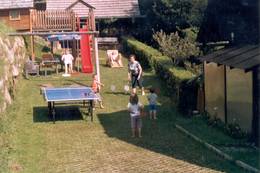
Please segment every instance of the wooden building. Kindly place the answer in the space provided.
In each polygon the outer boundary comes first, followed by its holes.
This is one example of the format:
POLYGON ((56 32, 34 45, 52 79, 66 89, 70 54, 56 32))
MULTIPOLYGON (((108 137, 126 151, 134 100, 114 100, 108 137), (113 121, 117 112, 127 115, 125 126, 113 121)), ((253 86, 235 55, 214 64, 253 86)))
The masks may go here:
POLYGON ((46 0, 46 10, 61 10, 70 9, 74 11, 80 18, 88 17, 88 9, 92 7, 94 8, 95 16, 96 19, 117 18, 131 18, 140 16, 140 12, 139 7, 138 0, 68 0, 64 1, 58 0, 46 0))
POLYGON ((30 28, 30 8, 31 10, 34 6, 34 4, 33 0, 2 0, 0 3, 0 21, 2 21, 4 22, 11 27, 17 30, 18 31, 28 31, 30 28))
MULTIPOLYGON (((260 46, 259 42, 260 38, 259 27, 259 0, 239 0, 235 1, 231 0, 209 0, 204 19, 197 40, 205 45, 210 42, 229 41, 230 43, 227 48, 214 52, 203 57, 201 59, 204 63, 204 70, 205 106, 205 110, 209 113, 211 117, 217 117, 227 124, 234 123, 238 123, 243 130, 252 134, 252 138, 256 144, 260 143, 259 139, 260 113, 260 46)), ((203 50, 208 50, 205 46, 203 50)))
POLYGON ((205 94, 205 109, 212 117, 216 117, 228 124, 237 123, 245 131, 252 134, 256 140, 259 143, 260 105, 260 45, 248 45, 246 46, 237 46, 217 51, 201 58, 204 63, 204 72, 205 94))

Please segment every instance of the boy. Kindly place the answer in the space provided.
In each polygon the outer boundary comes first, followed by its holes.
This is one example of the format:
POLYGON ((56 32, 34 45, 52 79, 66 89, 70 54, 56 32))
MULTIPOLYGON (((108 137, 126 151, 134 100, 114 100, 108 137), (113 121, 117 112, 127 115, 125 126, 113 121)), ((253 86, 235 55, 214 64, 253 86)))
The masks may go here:
POLYGON ((99 105, 100 103, 100 108, 103 109, 104 109, 103 102, 102 104, 102 99, 100 94, 101 86, 104 86, 104 84, 103 84, 98 81, 98 78, 96 74, 93 74, 92 89, 95 93, 99 99, 98 98, 99 105))
POLYGON ((157 114, 156 116, 157 112, 156 110, 157 108, 157 99, 158 97, 156 93, 155 94, 155 90, 156 89, 152 88, 150 90, 150 95, 147 96, 148 102, 149 100, 149 109, 150 119, 154 119, 156 120, 157 118, 157 114))

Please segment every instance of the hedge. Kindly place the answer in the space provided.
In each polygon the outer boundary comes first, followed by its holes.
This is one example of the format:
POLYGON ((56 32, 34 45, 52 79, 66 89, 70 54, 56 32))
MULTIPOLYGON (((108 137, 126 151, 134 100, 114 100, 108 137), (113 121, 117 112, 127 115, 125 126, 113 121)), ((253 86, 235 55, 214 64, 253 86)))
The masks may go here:
POLYGON ((193 73, 183 68, 174 66, 173 62, 172 62, 171 58, 162 55, 162 53, 155 49, 133 38, 123 37, 122 42, 124 51, 128 54, 135 54, 139 62, 145 67, 153 68, 158 76, 165 81, 169 90, 171 95, 174 96, 175 100, 176 101, 181 112, 186 113, 191 110, 196 109, 196 101, 197 95, 195 86, 188 85, 187 82, 195 77, 193 73))

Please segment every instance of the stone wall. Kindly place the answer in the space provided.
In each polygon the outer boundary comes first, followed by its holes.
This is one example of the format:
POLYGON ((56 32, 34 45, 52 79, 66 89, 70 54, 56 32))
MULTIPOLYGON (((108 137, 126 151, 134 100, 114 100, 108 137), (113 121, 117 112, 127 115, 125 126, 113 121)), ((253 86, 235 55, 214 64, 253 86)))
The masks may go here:
POLYGON ((0 34, 0 113, 3 113, 6 109, 8 105, 12 104, 12 101, 14 96, 13 94, 16 86, 15 84, 19 78, 21 74, 23 67, 24 61, 26 57, 26 50, 24 40, 22 37, 8 37, 3 35, 1 36, 0 34))

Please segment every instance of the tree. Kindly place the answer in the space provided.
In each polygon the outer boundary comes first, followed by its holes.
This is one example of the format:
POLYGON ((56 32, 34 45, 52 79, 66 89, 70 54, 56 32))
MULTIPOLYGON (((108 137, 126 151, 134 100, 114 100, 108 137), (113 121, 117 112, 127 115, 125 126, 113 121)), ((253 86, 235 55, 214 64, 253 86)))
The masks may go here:
POLYGON ((159 45, 160 49, 163 53, 163 54, 168 56, 172 58, 174 64, 180 66, 184 66, 184 61, 192 56, 198 56, 200 51, 199 52, 199 48, 196 47, 195 42, 194 40, 186 36, 187 37, 181 38, 178 33, 179 32, 175 32, 168 35, 164 32, 161 30, 160 32, 156 32, 153 36, 153 37, 159 45))
POLYGON ((139 0, 140 8, 142 14, 146 16, 146 18, 139 21, 140 22, 137 28, 137 32, 136 34, 137 38, 143 41, 148 42, 154 40, 151 40, 153 33, 162 30, 168 34, 174 32, 179 31, 179 29, 185 29, 191 27, 199 27, 202 21, 204 15, 204 11, 206 8, 208 0, 139 0))

